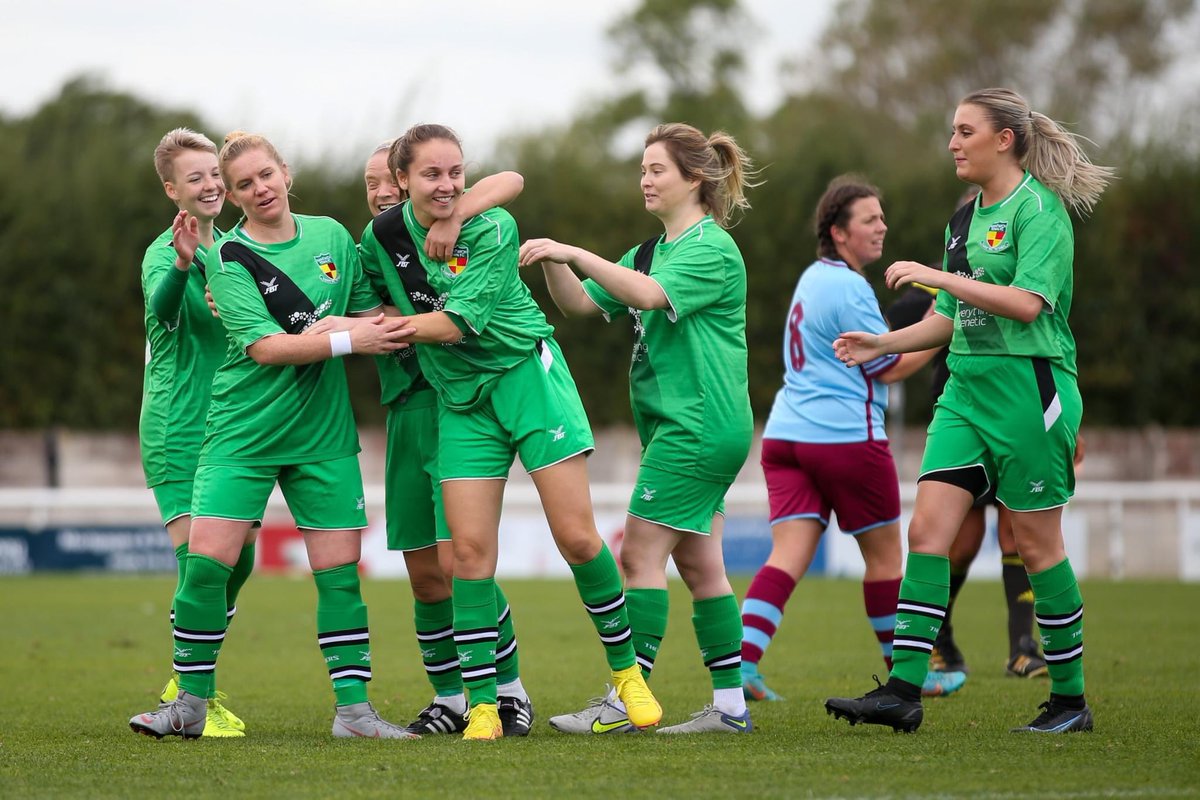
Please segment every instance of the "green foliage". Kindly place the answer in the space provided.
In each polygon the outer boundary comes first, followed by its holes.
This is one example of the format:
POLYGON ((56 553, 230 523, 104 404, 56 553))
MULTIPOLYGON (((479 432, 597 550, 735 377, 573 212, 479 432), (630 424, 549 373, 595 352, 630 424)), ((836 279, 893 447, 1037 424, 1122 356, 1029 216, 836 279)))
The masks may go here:
POLYGON ((84 78, 68 82, 57 96, 27 118, 6 124, 0 174, 0 250, 5 254, 0 271, 9 301, 0 322, 0 335, 9 345, 0 352, 0 427, 31 427, 58 424, 81 428, 105 427, 134 428, 139 411, 144 342, 139 268, 145 248, 170 222, 174 212, 153 172, 152 153, 164 131, 182 125, 203 128, 191 113, 157 109, 129 95, 106 91, 84 78))
MULTIPOLYGON (((745 58, 760 26, 737 0, 644 0, 610 27, 614 69, 622 78, 610 97, 598 99, 565 124, 508 136, 490 164, 471 164, 471 180, 503 168, 523 173, 527 190, 511 207, 524 237, 550 236, 614 259, 661 228, 643 209, 637 180, 642 138, 655 123, 677 120, 732 133, 764 170, 765 184, 749 193, 753 208, 733 230, 749 271, 748 335, 752 403, 758 419, 765 416, 780 382, 783 319, 796 278, 816 253, 810 214, 829 179, 858 171, 882 189, 889 230, 884 261, 868 268, 884 306, 896 297, 877 278, 892 259, 939 259, 943 229, 961 189, 945 149, 954 104, 966 91, 988 85, 1012 85, 1046 113, 1099 141, 1091 155, 1120 174, 1090 218, 1076 220, 1077 249, 1074 326, 1088 425, 1200 424, 1200 407, 1174 398, 1196 394, 1200 344, 1195 343, 1200 276, 1188 265, 1200 247, 1200 147, 1195 146, 1200 106, 1181 102, 1160 110, 1150 102, 1150 86, 1177 65, 1200 25, 1197 0, 1014 0, 1002 7, 980 0, 842 0, 815 53, 792 63, 793 92, 760 118, 743 103, 745 58)), ((144 332, 138 270, 145 245, 170 222, 172 211, 151 168, 151 152, 162 132, 182 124, 205 130, 195 113, 158 108, 79 78, 28 117, 0 119, 0 276, 9 298, 0 328, 10 346, 0 352, 0 428, 47 426, 132 430, 138 417, 144 332)), ((594 424, 628 423, 627 371, 631 334, 628 321, 566 320, 555 310, 536 268, 525 277, 557 331, 594 424)), ((295 210, 332 216, 358 235, 367 221, 360 167, 366 153, 350 153, 296 166, 295 210)), ((348 362, 356 413, 367 424, 382 421, 373 364, 365 358, 348 362)), ((925 391, 911 391, 909 422, 926 415, 925 391)), ((222 226, 237 218, 229 205, 222 226)))
MULTIPOLYGON (((548 728, 548 717, 576 710, 602 690, 606 675, 602 652, 571 583, 564 581, 505 581, 520 645, 522 679, 535 704, 536 722, 529 737, 472 745, 452 736, 404 742, 331 739, 332 696, 314 634, 311 580, 257 575, 244 588, 220 661, 219 680, 229 707, 247 722, 247 737, 235 740, 157 741, 131 733, 128 718, 153 707, 168 673, 171 649, 167 613, 174 579, 64 575, 0 579, 0 607, 22 610, 5 621, 9 640, 0 655, 0 679, 6 687, 0 780, 6 797, 129 797, 133 787, 165 786, 187 798, 485 796, 489 798, 736 797, 1163 797, 1194 796, 1199 755, 1195 675, 1200 667, 1191 612, 1200 601, 1200 586, 1176 583, 1086 583, 1088 697, 1096 715, 1096 733, 1041 737, 1013 735, 1007 728, 1030 720, 1049 689, 1046 681, 1004 678, 1006 651, 1002 593, 996 581, 967 582, 956 604, 956 632, 972 671, 961 693, 927 703, 925 722, 916 734, 902 736, 874 726, 849 727, 823 713, 825 696, 866 691, 883 661, 862 610, 861 587, 857 581, 806 579, 798 587, 762 668, 787 701, 751 706, 756 731, 750 735, 570 737, 548 728)), ((372 621, 372 700, 385 719, 407 723, 431 697, 414 641, 408 583, 365 580, 372 621)), ((671 583, 671 620, 651 683, 672 724, 711 700, 709 681, 696 649, 689 596, 678 581, 671 583)))

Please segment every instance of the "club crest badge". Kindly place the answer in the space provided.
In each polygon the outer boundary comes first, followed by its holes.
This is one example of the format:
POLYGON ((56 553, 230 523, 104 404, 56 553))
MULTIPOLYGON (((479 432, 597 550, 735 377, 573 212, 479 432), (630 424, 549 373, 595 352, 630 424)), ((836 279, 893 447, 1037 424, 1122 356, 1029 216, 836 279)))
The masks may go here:
POLYGON ((985 238, 981 245, 983 249, 989 252, 1001 252, 1009 248, 1010 243, 1006 236, 1007 233, 1008 221, 1001 221, 992 224, 988 229, 985 235, 985 238))
POLYGON ((314 259, 321 273, 320 277, 322 281, 332 284, 338 283, 339 279, 339 274, 338 269, 332 258, 331 254, 327 253, 323 253, 314 257, 314 259))
POLYGON ((467 247, 463 245, 456 245, 453 250, 450 258, 446 263, 444 267, 444 271, 448 277, 455 278, 463 272, 467 266, 469 252, 467 247))

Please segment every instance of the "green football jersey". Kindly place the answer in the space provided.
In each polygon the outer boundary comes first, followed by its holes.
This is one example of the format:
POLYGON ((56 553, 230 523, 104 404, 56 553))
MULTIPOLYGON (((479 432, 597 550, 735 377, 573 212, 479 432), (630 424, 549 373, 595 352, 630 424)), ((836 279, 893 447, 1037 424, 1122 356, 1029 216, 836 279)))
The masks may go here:
POLYGON ((533 354, 538 341, 551 335, 553 330, 518 274, 518 233, 515 220, 505 209, 491 209, 464 222, 450 260, 436 263, 424 253, 426 230, 416 219, 408 202, 378 215, 366 228, 361 239, 363 258, 372 274, 382 275, 384 287, 403 314, 446 311, 464 333, 462 339, 452 344, 421 344, 417 348, 423 373, 437 391, 442 404, 453 411, 469 410, 486 398, 498 377, 533 354))
MULTIPOLYGON (((421 370, 416 347, 408 347, 388 354, 375 357, 381 389, 381 404, 387 406, 400 400, 413 392, 430 387, 421 370)), ((369 252, 360 246, 359 251, 363 269, 373 288, 386 305, 396 306, 383 276, 383 270, 391 260, 381 260, 377 241, 369 252)))
POLYGON ((626 310, 632 317, 635 336, 630 373, 630 393, 635 422, 645 447, 653 431, 656 441, 642 462, 660 469, 718 480, 733 480, 741 466, 752 434, 752 417, 748 392, 746 329, 746 268, 741 254, 733 238, 708 215, 669 243, 660 237, 628 251, 618 263, 646 273, 662 287, 670 304, 668 309, 644 311, 629 309, 593 280, 584 280, 584 289, 609 318, 626 310))
POLYGON ((944 269, 992 285, 1014 286, 1038 295, 1044 300, 1043 312, 1030 324, 986 312, 943 291, 938 294, 936 312, 954 320, 950 352, 962 355, 1012 355, 1042 357, 1058 364, 1072 375, 1076 374, 1076 345, 1067 321, 1072 303, 1074 241, 1072 223, 1059 198, 1027 172, 1018 187, 999 203, 982 208, 982 196, 957 211, 947 227, 944 269))
POLYGON ((306 365, 260 365, 247 355, 247 347, 266 337, 284 333, 299 334, 322 317, 367 311, 381 304, 363 273, 353 239, 342 225, 326 217, 294 215, 297 233, 289 242, 262 245, 246 236, 240 224, 217 242, 208 258, 209 285, 229 338, 229 350, 213 381, 213 395, 200 464, 286 465, 337 459, 358 453, 359 445, 341 358, 333 358, 306 365))
POLYGON ((148 487, 175 480, 190 480, 194 474, 204 434, 214 374, 226 352, 226 333, 220 322, 213 316, 205 298, 205 279, 203 266, 208 250, 199 246, 186 277, 173 267, 176 258, 171 229, 167 229, 148 247, 143 260, 141 282, 146 305, 145 324, 147 338, 146 363, 139 429, 142 463, 148 487), (155 306, 169 318, 161 319, 151 307, 155 306), (156 296, 168 308, 155 304, 156 296))

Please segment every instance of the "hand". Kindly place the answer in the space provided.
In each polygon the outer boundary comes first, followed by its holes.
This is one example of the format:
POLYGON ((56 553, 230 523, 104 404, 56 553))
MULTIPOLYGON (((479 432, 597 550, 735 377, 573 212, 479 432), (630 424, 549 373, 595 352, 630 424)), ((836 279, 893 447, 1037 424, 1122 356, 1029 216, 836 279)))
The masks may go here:
POLYGON ((451 257, 462 226, 462 221, 452 217, 447 219, 439 219, 431 226, 426 237, 425 248, 426 255, 436 262, 447 262, 451 257))
POLYGON ((190 267, 199 243, 198 220, 186 211, 181 209, 174 219, 172 225, 172 235, 173 245, 177 255, 175 267, 186 272, 190 267))
POLYGON ((860 366, 886 353, 879 343, 879 336, 861 331, 843 332, 832 344, 836 357, 848 367, 860 366))
POLYGON ((329 334, 333 332, 350 330, 360 323, 369 320, 369 318, 348 317, 332 315, 321 319, 304 330, 301 335, 329 334))
POLYGON ((409 347, 406 338, 416 333, 416 329, 411 325, 408 317, 389 317, 383 314, 370 318, 358 318, 358 324, 350 329, 352 352, 362 354, 380 355, 409 347))
POLYGON ((218 318, 220 317, 210 289, 206 283, 205 290, 205 300, 209 307, 214 318, 218 318))
POLYGON ((935 269, 919 263, 910 261, 896 261, 886 269, 884 275, 886 285, 892 289, 898 289, 915 282, 934 288, 943 288, 942 279, 946 273, 939 269, 935 269))
POLYGON ((577 248, 557 242, 551 239, 543 238, 528 240, 523 243, 519 250, 519 266, 527 266, 545 261, 568 264, 572 264, 577 248))

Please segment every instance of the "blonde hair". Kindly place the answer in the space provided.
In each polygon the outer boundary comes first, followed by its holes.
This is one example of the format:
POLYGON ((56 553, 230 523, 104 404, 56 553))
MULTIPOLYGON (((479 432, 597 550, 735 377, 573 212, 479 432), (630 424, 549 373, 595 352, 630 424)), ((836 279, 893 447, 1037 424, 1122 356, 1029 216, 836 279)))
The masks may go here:
MULTIPOLYGON (((239 156, 255 148, 261 149, 282 168, 286 169, 287 165, 278 151, 265 137, 240 130, 235 130, 226 135, 223 145, 218 156, 222 177, 227 187, 233 188, 228 173, 228 165, 239 156)), ((290 189, 290 177, 287 185, 290 189)))
POLYGON ((181 127, 172 130, 164 135, 154 150, 154 166, 160 180, 164 184, 174 179, 174 160, 185 150, 206 152, 217 155, 217 146, 207 137, 202 134, 185 127, 181 127))
POLYGON ((684 123, 665 123, 657 126, 646 136, 645 147, 662 142, 685 180, 700 180, 700 203, 721 227, 730 227, 734 212, 749 210, 751 206, 745 195, 745 189, 761 185, 761 181, 754 182, 759 173, 748 156, 731 136, 723 131, 717 131, 707 137, 695 127, 684 123))
POLYGON ((968 104, 980 107, 997 132, 1006 128, 1012 130, 1015 138, 1015 153, 1022 167, 1058 195, 1073 211, 1090 213, 1106 187, 1116 174, 1114 168, 1093 164, 1084 151, 1081 143, 1091 141, 1066 129, 1048 116, 1031 110, 1029 103, 1019 94, 1007 88, 989 88, 970 93, 960 101, 960 105, 968 104))

